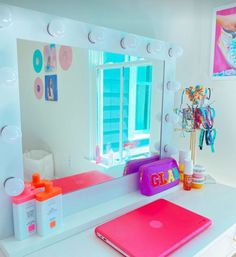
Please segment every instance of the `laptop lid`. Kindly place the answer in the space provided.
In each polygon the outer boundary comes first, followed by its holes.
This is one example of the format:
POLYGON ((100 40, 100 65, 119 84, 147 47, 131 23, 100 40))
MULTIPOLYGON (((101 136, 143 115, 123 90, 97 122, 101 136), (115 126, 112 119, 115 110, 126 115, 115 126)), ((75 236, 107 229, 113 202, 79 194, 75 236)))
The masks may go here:
POLYGON ((124 256, 135 257, 158 257, 166 256, 184 244, 198 234, 211 225, 211 221, 207 218, 168 201, 163 199, 158 200, 153 202, 103 224, 97 227, 95 230, 96 235, 101 239, 123 254, 124 256))

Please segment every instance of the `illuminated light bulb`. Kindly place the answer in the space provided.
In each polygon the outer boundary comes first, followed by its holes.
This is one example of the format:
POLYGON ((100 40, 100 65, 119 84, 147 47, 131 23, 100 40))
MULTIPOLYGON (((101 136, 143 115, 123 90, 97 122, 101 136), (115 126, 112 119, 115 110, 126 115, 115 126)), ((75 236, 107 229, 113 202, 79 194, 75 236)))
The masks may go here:
POLYGON ((180 83, 176 81, 168 81, 167 84, 167 89, 171 91, 178 91, 181 87, 181 83, 180 83))
POLYGON ((146 47, 147 52, 150 54, 156 54, 162 50, 162 44, 159 42, 154 42, 152 43, 148 43, 146 47))
POLYGON ((0 85, 12 85, 16 82, 17 76, 15 72, 12 68, 8 67, 2 67, 4 68, 0 68, 0 85))
POLYGON ((98 43, 104 41, 104 30, 102 29, 97 29, 90 31, 88 34, 88 38, 89 42, 93 44, 98 43))
POLYGON ((47 26, 47 30, 50 36, 51 35, 53 37, 63 37, 65 33, 65 27, 63 23, 60 19, 55 19, 51 21, 47 26))
POLYGON ((168 144, 164 146, 164 151, 170 156, 176 154, 178 152, 178 148, 177 147, 173 145, 168 145, 168 144))
POLYGON ((166 114, 165 119, 166 122, 168 123, 177 124, 179 120, 179 116, 177 114, 173 113, 169 114, 166 114))
POLYGON ((12 197, 20 195, 24 190, 25 186, 24 181, 22 179, 13 177, 8 177, 4 182, 4 187, 6 194, 12 197))
POLYGON ((124 49, 135 49, 137 46, 137 40, 135 36, 128 35, 124 37, 123 37, 120 42, 121 47, 124 49))
POLYGON ((20 137, 21 139, 22 134, 20 129, 16 126, 10 125, 6 125, 8 126, 5 126, 1 129, 0 134, 1 137, 0 138, 1 139, 5 142, 8 143, 15 143, 15 141, 17 141, 20 137))
POLYGON ((5 28, 12 24, 12 16, 10 8, 6 6, 0 5, 0 29, 5 28))
POLYGON ((183 55, 183 48, 179 46, 173 46, 175 47, 171 47, 168 52, 169 56, 172 57, 178 58, 179 57, 183 55))

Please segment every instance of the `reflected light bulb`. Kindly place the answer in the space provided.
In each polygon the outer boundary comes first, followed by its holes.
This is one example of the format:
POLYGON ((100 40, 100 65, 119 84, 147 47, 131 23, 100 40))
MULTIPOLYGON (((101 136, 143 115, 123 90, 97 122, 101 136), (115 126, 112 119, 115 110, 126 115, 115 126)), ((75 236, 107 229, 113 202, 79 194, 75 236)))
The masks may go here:
POLYGON ((164 146, 164 151, 170 156, 176 154, 178 152, 178 148, 176 146, 167 144, 167 145, 164 146))
POLYGON ((121 47, 124 49, 135 49, 137 46, 137 40, 135 36, 128 35, 124 37, 123 37, 120 42, 121 47))
POLYGON ((1 138, 7 143, 15 143, 16 140, 20 138, 21 138, 22 134, 20 129, 16 126, 10 125, 6 126, 5 126, 1 129, 0 134, 1 138))
POLYGON ((12 16, 10 8, 6 6, 0 5, 0 29, 7 27, 12 24, 12 16))
POLYGON ((179 57, 183 55, 183 48, 179 46, 173 46, 175 47, 171 47, 169 50, 169 56, 172 57, 178 58, 179 57))
POLYGON ((148 43, 146 48, 148 53, 151 54, 156 54, 162 50, 162 44, 159 42, 154 42, 152 43, 148 43))
POLYGON ((171 91, 176 91, 180 90, 181 86, 181 83, 180 83, 176 81, 168 81, 167 84, 167 89, 171 91))
POLYGON ((20 195, 24 190, 25 186, 24 181, 22 179, 13 177, 8 177, 4 182, 4 187, 6 194, 12 197, 20 195))
POLYGON ((94 30, 89 32, 88 34, 88 38, 89 42, 93 44, 104 41, 104 30, 102 29, 96 29, 94 30))
POLYGON ((47 30, 49 34, 50 35, 54 37, 60 37, 64 36, 65 32, 65 27, 61 20, 57 19, 55 19, 51 21, 47 26, 47 30))
POLYGON ((17 76, 15 72, 12 68, 8 67, 4 67, 0 69, 0 85, 13 85, 17 78, 17 76))

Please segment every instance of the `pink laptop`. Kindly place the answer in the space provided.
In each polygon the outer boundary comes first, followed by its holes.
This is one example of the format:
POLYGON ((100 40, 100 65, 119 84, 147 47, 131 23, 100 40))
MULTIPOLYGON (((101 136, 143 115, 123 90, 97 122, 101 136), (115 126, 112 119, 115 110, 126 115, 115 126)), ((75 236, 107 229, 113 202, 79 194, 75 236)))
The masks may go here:
POLYGON ((149 204, 128 213, 97 227, 95 230, 96 235, 101 239, 125 256, 132 257, 162 257, 167 256, 188 241, 211 225, 211 221, 209 219, 163 199, 160 199, 149 204))

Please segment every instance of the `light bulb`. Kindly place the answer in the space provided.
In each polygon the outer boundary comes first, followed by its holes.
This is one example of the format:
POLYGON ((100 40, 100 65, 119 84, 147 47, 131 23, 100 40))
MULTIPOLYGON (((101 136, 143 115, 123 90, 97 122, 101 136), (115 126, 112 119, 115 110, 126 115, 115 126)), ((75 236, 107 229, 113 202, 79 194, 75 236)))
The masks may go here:
POLYGON ((162 50, 162 44, 159 42, 151 42, 153 43, 148 43, 146 47, 148 53, 151 54, 156 54, 162 50))
POLYGON ((137 40, 135 36, 128 35, 124 37, 123 37, 120 42, 121 47, 124 49, 135 49, 137 46, 137 40))
POLYGON ((178 148, 176 146, 167 144, 167 145, 164 146, 164 151, 170 156, 176 154, 178 152, 178 148))
POLYGON ((170 48, 168 53, 170 57, 174 57, 177 58, 181 56, 182 56, 183 52, 183 48, 179 46, 175 46, 170 48))
POLYGON ((8 67, 2 67, 4 68, 0 68, 0 85, 12 85, 16 82, 17 76, 15 72, 12 68, 8 67))
POLYGON ((177 124, 179 120, 179 116, 177 114, 173 113, 169 114, 170 113, 166 114, 165 119, 166 122, 168 123, 177 124))
POLYGON ((12 16, 10 8, 6 6, 0 5, 0 29, 7 27, 10 25, 11 25, 12 21, 12 16))
POLYGON ((5 126, 1 129, 0 134, 1 137, 0 138, 1 139, 7 143, 13 143, 20 138, 21 138, 22 134, 20 129, 16 126, 12 125, 7 125, 9 126, 5 126))
POLYGON ((6 194, 12 197, 20 195, 24 190, 25 186, 24 181, 22 179, 13 177, 10 177, 4 181, 4 187, 6 194))
POLYGON ((181 87, 181 83, 180 83, 176 81, 168 81, 167 84, 167 89, 171 91, 178 91, 181 87))
POLYGON ((90 31, 88 34, 88 38, 89 42, 93 44, 98 43, 104 41, 104 30, 102 29, 97 29, 90 31))
POLYGON ((55 19, 51 21, 47 26, 47 30, 49 34, 50 35, 54 37, 63 37, 65 33, 65 27, 63 23, 60 19, 55 19))

